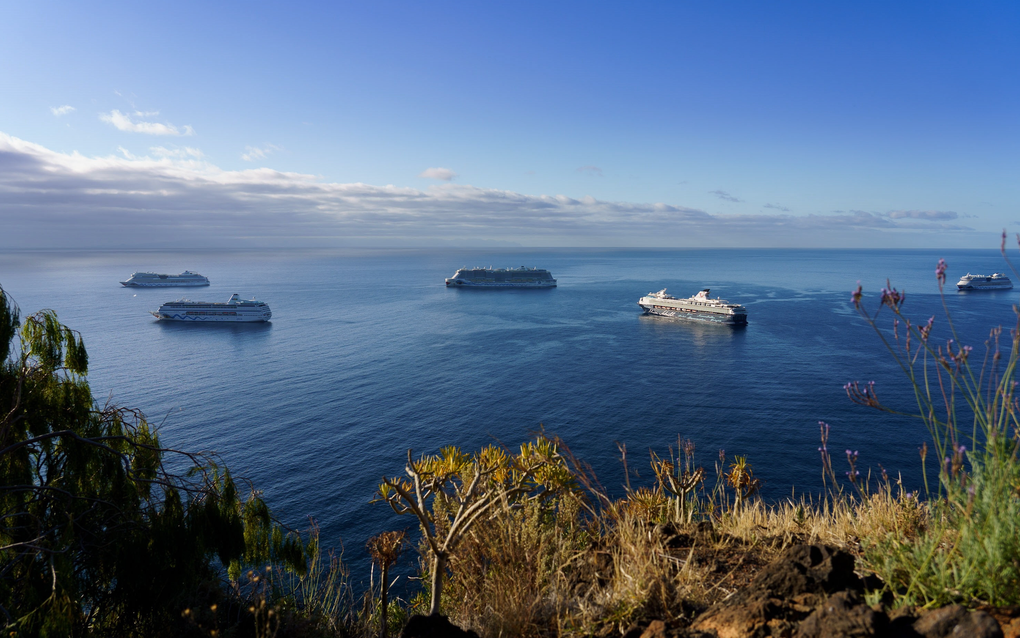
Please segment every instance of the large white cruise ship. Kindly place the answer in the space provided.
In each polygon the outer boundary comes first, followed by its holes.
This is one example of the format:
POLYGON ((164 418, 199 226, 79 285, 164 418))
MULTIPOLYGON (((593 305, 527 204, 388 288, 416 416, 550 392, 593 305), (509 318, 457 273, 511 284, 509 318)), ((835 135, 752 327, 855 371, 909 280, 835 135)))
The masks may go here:
POLYGON ((649 294, 638 301, 639 306, 643 308, 645 313, 665 316, 704 319, 725 323, 738 324, 747 324, 747 311, 742 305, 729 303, 719 298, 713 299, 708 298, 709 289, 702 290, 692 297, 684 299, 679 299, 667 294, 665 288, 658 292, 649 294))
POLYGON ((992 290, 1011 289, 1013 286, 1011 280, 1004 273, 994 273, 990 276, 982 275, 973 275, 969 273, 961 278, 957 284, 958 290, 992 290))
POLYGON ((203 322, 263 322, 271 320, 272 313, 268 305, 264 302, 253 300, 241 300, 238 294, 233 294, 227 302, 206 302, 183 299, 162 304, 158 310, 150 313, 159 320, 172 321, 203 322))
POLYGON ((120 282, 123 286, 132 287, 155 287, 188 286, 205 286, 210 284, 208 278, 199 274, 188 271, 175 275, 161 274, 146 272, 136 272, 131 275, 128 280, 120 282))
POLYGON ((507 288, 512 287, 541 288, 556 287, 556 281, 548 270, 536 268, 522 267, 516 269, 510 268, 501 269, 483 268, 463 268, 456 271, 454 276, 445 280, 446 286, 451 287, 474 287, 507 288))

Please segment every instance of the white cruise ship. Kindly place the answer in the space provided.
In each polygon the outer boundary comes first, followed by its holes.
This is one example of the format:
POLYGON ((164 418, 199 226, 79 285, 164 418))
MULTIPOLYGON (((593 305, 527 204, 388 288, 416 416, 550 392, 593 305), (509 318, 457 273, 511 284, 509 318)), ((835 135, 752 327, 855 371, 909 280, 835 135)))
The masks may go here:
POLYGON ((548 270, 536 268, 522 267, 516 269, 510 268, 501 269, 483 268, 464 268, 457 270, 454 276, 445 280, 446 286, 451 287, 476 287, 499 288, 521 287, 528 288, 543 288, 556 287, 557 282, 548 270))
POLYGON ((742 305, 729 303, 719 298, 709 299, 709 289, 702 290, 692 297, 684 299, 679 299, 667 294, 665 288, 658 292, 649 294, 638 301, 639 306, 643 308, 645 313, 665 316, 704 319, 725 323, 738 324, 747 324, 747 311, 742 305))
POLYGON ((188 271, 175 275, 161 274, 146 272, 136 272, 131 275, 128 280, 120 282, 123 286, 133 287, 205 286, 210 284, 208 278, 199 274, 188 271))
POLYGON ((265 322, 270 320, 272 313, 267 303, 254 300, 241 300, 238 294, 233 294, 227 302, 206 302, 183 299, 162 304, 158 310, 150 313, 159 320, 164 321, 209 322, 265 322))
POLYGON ((1011 280, 1004 273, 994 273, 990 276, 982 275, 973 275, 969 273, 961 278, 957 284, 958 290, 994 290, 1011 289, 1013 286, 1011 280))

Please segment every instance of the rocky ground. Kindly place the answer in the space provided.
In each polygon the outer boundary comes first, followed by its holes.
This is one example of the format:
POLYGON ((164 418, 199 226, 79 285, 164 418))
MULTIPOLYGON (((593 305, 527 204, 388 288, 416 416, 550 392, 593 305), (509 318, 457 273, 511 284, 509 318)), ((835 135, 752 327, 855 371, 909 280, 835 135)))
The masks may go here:
MULTIPOLYGON (((796 545, 789 548, 770 564, 762 566, 740 563, 726 573, 730 579, 742 568, 748 584, 732 591, 688 623, 652 619, 632 627, 623 634, 624 638, 816 638, 900 637, 907 638, 1020 638, 1020 608, 1001 609, 985 608, 967 609, 958 605, 926 610, 907 608, 893 609, 883 604, 867 605, 864 593, 881 585, 855 573, 855 558, 847 552, 822 545, 796 545)), ((463 631, 441 616, 427 617, 418 616, 411 619, 402 634, 402 638, 477 638, 477 633, 463 631)), ((619 629, 608 627, 599 637, 620 636, 619 629)))

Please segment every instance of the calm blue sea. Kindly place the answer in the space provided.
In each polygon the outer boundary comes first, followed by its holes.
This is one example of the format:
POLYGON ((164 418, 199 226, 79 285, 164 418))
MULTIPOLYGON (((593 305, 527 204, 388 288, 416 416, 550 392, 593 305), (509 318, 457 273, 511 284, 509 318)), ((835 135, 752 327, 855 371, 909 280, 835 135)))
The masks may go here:
MULTIPOLYGON (((619 494, 625 478, 616 443, 627 444, 632 484, 650 484, 648 449, 665 455, 680 435, 696 441, 698 461, 710 469, 719 452, 747 456, 773 500, 820 487, 818 420, 832 424, 831 450, 857 449, 863 466, 902 474, 909 488, 921 485, 918 448, 927 436, 920 422, 854 406, 841 388, 848 380, 877 381, 881 398, 905 410, 914 406, 904 379, 876 337, 852 309, 849 292, 861 281, 870 309, 887 278, 907 292, 906 313, 922 321, 936 314, 936 327, 945 327, 933 269, 939 256, 948 259, 951 284, 966 271, 988 273, 1006 268, 998 251, 731 250, 589 250, 427 251, 16 253, 0 254, 0 283, 26 313, 52 307, 63 322, 81 332, 90 353, 90 383, 97 399, 140 408, 157 424, 167 447, 218 452, 234 473, 251 479, 285 523, 304 528, 310 515, 320 523, 325 545, 345 544, 356 556, 370 534, 413 526, 370 498, 382 475, 400 473, 407 450, 433 452, 452 443, 471 450, 494 441, 514 447, 541 427, 564 438, 576 455, 592 464, 604 486, 619 494), (182 325, 157 322, 147 313, 170 299, 225 300, 234 292, 269 302, 274 320, 264 325, 182 325), (682 297, 704 288, 749 308, 746 328, 642 316, 636 299, 664 287, 682 297), (539 266, 550 269, 560 285, 552 290, 453 290, 442 282, 460 266, 539 266), (134 271, 179 272, 187 269, 209 276, 212 286, 198 289, 127 289, 117 284, 134 271)), ((947 295, 947 302, 965 341, 981 352, 991 326, 1013 326, 1018 291, 947 295)), ((847 468, 837 455, 837 472, 847 468)))

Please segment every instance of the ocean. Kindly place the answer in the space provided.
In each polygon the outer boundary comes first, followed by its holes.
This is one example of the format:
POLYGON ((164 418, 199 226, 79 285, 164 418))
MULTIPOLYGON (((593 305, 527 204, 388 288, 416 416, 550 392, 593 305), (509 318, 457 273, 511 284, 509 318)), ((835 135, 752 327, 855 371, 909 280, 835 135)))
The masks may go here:
MULTIPOLYGON (((0 255, 0 284, 26 314, 48 307, 83 336, 90 355, 90 384, 98 401, 139 408, 158 426, 163 445, 189 451, 216 451, 234 474, 251 480, 284 524, 305 529, 311 516, 321 525, 324 546, 345 546, 356 561, 369 535, 415 525, 371 499, 382 477, 401 473, 408 449, 419 455, 452 444, 471 451, 492 442, 514 448, 541 430, 560 436, 615 496, 627 481, 618 445, 625 445, 631 485, 652 485, 648 451, 667 456, 680 435, 696 442, 696 460, 710 471, 719 454, 747 456, 768 500, 820 490, 819 421, 829 422, 836 472, 847 470, 843 449, 858 451, 862 470, 883 468, 913 490, 922 486, 918 449, 928 436, 921 421, 853 405, 842 388, 848 380, 875 381, 882 400, 909 413, 915 406, 906 378, 851 303, 850 291, 862 282, 866 307, 874 311, 886 280, 907 293, 904 313, 921 322, 935 315, 935 341, 948 338, 934 271, 940 256, 950 264, 946 301, 962 340, 981 354, 992 326, 1015 327, 1017 290, 958 294, 953 284, 964 272, 989 273, 1007 268, 997 250, 519 250, 374 250, 64 253, 10 252, 0 255), (234 292, 268 302, 274 314, 271 323, 246 325, 185 325, 155 321, 147 312, 176 297, 224 302, 234 292), (749 309, 746 328, 641 315, 637 298, 662 288, 682 298, 704 289, 749 309), (541 290, 462 290, 445 288, 444 282, 459 266, 547 267, 558 280, 558 288, 541 290), (133 271, 180 272, 186 269, 209 276, 207 288, 139 289, 119 286, 133 271)), ((891 328, 891 316, 885 311, 880 325, 891 328)))

